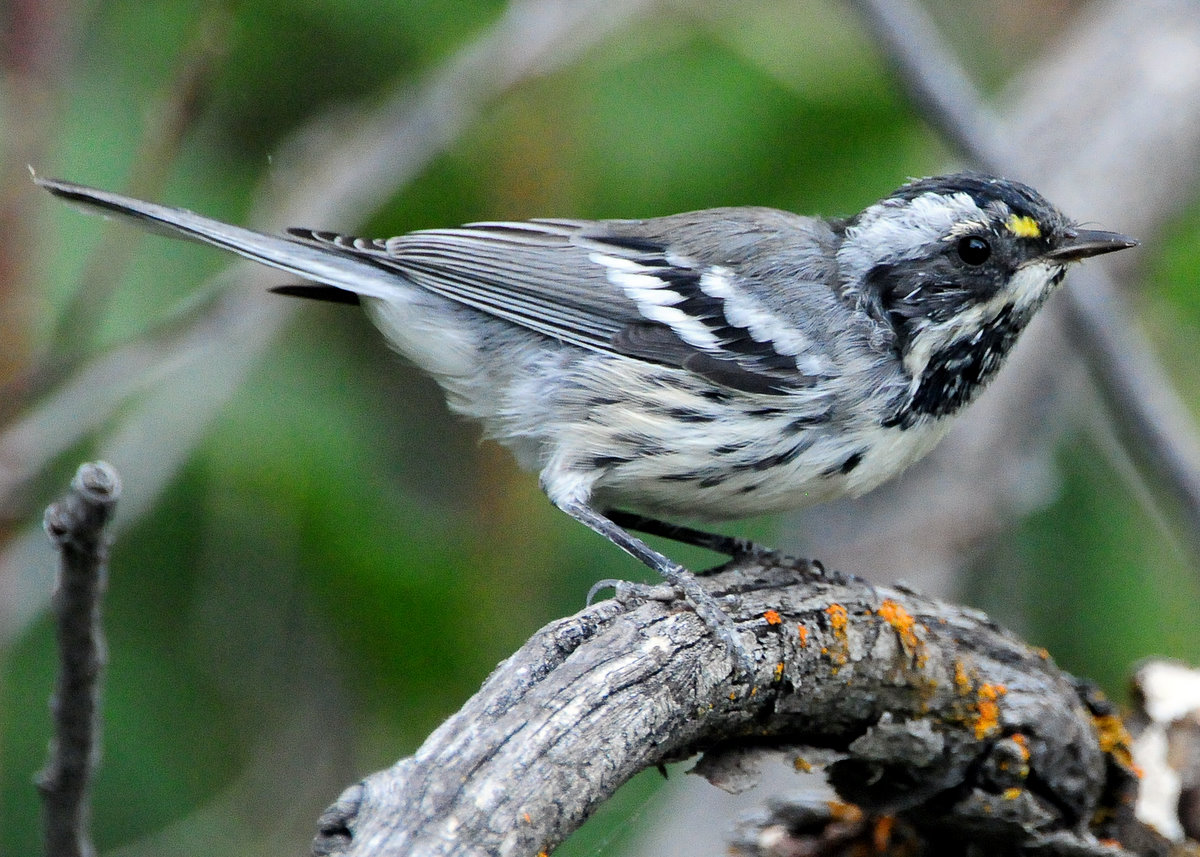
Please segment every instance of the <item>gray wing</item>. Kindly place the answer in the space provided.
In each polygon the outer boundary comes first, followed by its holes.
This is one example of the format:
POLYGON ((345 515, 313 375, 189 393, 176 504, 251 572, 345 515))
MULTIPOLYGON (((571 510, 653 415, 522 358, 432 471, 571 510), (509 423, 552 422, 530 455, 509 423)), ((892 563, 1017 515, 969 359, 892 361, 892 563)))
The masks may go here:
POLYGON ((833 299, 831 261, 836 237, 827 223, 774 210, 753 208, 714 209, 642 221, 537 220, 524 223, 476 223, 459 228, 421 231, 386 240, 367 240, 312 230, 294 230, 285 238, 241 228, 190 212, 72 183, 35 177, 35 181, 52 193, 93 210, 126 218, 154 231, 215 245, 330 288, 283 287, 291 294, 354 295, 385 301, 412 284, 493 316, 578 347, 684 368, 724 386, 753 393, 778 394, 805 387, 830 366, 827 302, 833 299))
MULTIPOLYGON (((431 292, 559 340, 590 350, 619 354, 686 369, 726 387, 763 394, 783 393, 812 384, 811 368, 821 362, 816 343, 799 334, 792 322, 755 297, 762 284, 750 282, 736 258, 751 251, 757 237, 768 254, 781 239, 775 220, 805 222, 792 215, 760 209, 726 209, 644 221, 598 221, 540 220, 518 223, 476 223, 453 229, 424 230, 385 240, 369 240, 310 230, 290 230, 294 238, 367 257, 431 292), (711 260, 729 258, 727 266, 711 260)), ((791 238, 811 241, 802 231, 791 238)))

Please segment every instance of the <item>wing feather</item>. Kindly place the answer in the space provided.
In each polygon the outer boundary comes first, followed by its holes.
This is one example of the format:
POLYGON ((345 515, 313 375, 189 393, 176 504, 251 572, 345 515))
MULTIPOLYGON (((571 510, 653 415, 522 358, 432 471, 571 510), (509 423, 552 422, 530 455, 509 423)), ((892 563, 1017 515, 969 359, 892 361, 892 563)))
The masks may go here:
POLYGON ((89 208, 132 219, 155 231, 212 244, 318 284, 279 287, 286 294, 349 302, 359 297, 387 301, 409 283, 538 333, 579 347, 687 369, 721 384, 752 392, 783 393, 812 384, 813 377, 799 368, 822 374, 838 360, 827 352, 839 332, 818 327, 831 316, 823 302, 837 299, 826 281, 837 275, 831 261, 841 232, 831 224, 761 207, 713 209, 642 221, 535 220, 524 222, 483 222, 452 229, 426 230, 388 239, 368 239, 317 230, 294 229, 284 238, 238 227, 183 210, 76 184, 37 177, 35 181, 50 192, 89 208))
MULTIPOLYGON (((435 294, 572 345, 687 369, 724 386, 760 394, 784 393, 811 384, 813 378, 798 369, 797 354, 780 352, 762 330, 729 318, 726 306, 729 291, 738 287, 736 270, 691 261, 654 236, 629 233, 632 222, 622 221, 620 232, 605 233, 605 222, 540 220, 524 222, 480 222, 456 228, 424 230, 381 241, 309 230, 291 230, 292 238, 363 256, 435 294)), ((756 318, 771 318, 765 306, 756 318)))

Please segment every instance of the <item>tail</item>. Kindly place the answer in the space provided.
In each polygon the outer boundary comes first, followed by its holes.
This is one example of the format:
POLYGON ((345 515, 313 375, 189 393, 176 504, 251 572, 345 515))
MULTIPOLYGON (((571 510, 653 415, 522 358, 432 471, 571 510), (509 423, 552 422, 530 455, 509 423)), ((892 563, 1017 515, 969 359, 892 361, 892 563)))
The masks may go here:
POLYGON ((275 236, 235 226, 182 209, 160 205, 77 184, 34 176, 35 183, 55 195, 93 212, 119 216, 151 231, 177 238, 186 238, 225 249, 246 258, 312 281, 323 286, 283 286, 280 293, 355 303, 355 295, 383 299, 394 298, 398 288, 412 289, 399 272, 390 270, 367 257, 356 256, 344 249, 328 248, 281 236, 275 236))

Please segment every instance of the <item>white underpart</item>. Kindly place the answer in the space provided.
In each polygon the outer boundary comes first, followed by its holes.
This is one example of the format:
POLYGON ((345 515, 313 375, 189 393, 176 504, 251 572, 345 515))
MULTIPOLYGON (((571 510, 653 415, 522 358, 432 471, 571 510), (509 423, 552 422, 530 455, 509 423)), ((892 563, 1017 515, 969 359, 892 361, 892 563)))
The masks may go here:
POLYGON ((1017 312, 1027 311, 1041 303, 1046 297, 1049 282, 1061 268, 1060 264, 1042 261, 1034 261, 1017 269, 1006 288, 998 292, 988 301, 978 304, 952 318, 940 323, 927 323, 918 329, 905 359, 905 368, 913 378, 912 390, 919 386, 922 374, 932 355, 942 348, 965 337, 973 331, 976 343, 986 324, 992 321, 1006 307, 1010 306, 1017 312))
POLYGON ((452 385, 455 379, 468 379, 478 374, 478 344, 472 332, 438 304, 437 300, 416 290, 408 293, 398 291, 388 299, 366 298, 362 304, 369 317, 393 347, 444 385, 452 385))
POLYGON ((606 267, 608 281, 621 288, 636 305, 641 315, 648 320, 668 325, 680 339, 692 346, 707 351, 717 351, 721 344, 717 338, 703 323, 674 306, 683 301, 684 297, 671 289, 668 283, 647 272, 654 270, 633 260, 594 252, 589 258, 595 263, 606 267))

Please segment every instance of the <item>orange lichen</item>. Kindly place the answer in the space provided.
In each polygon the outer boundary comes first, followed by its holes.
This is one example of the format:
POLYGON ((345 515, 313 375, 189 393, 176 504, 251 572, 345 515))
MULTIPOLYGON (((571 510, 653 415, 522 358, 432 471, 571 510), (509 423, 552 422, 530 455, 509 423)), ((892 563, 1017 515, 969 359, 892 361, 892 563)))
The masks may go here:
POLYGON ((532 820, 531 816, 528 812, 524 812, 522 817, 526 824, 531 824, 532 820))
POLYGON ((776 626, 782 624, 782 619, 779 613, 773 609, 769 609, 763 613, 763 617, 769 626, 776 626))
POLYGON ((927 657, 923 643, 916 633, 917 622, 902 605, 891 599, 885 599, 878 609, 877 614, 887 622, 896 632, 905 651, 913 659, 915 667, 920 668, 925 666, 927 657))
POLYGON ((785 668, 785 663, 781 661, 777 663, 774 669, 774 680, 777 681, 781 680, 783 676, 785 668))
POLYGON ((1030 774, 1029 760, 1031 755, 1026 737, 1018 732, 1005 739, 1016 752, 1018 758, 1010 759, 1002 755, 998 764, 1000 771, 1012 772, 1023 780, 1028 778, 1030 774))
POLYGON ((849 623, 849 614, 846 607, 837 603, 832 603, 825 611, 828 617, 833 640, 838 646, 831 651, 829 647, 822 648, 822 654, 828 655, 835 664, 834 673, 836 674, 838 667, 847 663, 849 659, 849 647, 847 631, 849 623))
POLYGON ((849 622, 848 612, 845 606, 837 603, 832 603, 825 611, 830 618, 830 625, 836 636, 839 634, 844 636, 849 622))
POLYGON ((806 647, 808 639, 809 633, 808 629, 803 624, 797 624, 797 631, 801 648, 806 647))
POLYGON ((793 761, 793 766, 796 771, 804 773, 811 773, 813 770, 813 765, 801 756, 797 756, 793 761))
POLYGON ((1028 739, 1023 733, 1014 733, 1011 737, 1012 742, 1018 746, 1022 754, 1022 760, 1026 762, 1030 759, 1031 755, 1028 744, 1028 739))
POLYGON ((1022 793, 1022 789, 1014 787, 1003 790, 1002 797, 1007 800, 1016 800, 1022 793))
POLYGON ((974 729, 975 737, 981 740, 999 729, 999 717, 1000 711, 998 700, 1008 691, 1004 685, 985 683, 980 686, 977 692, 977 701, 973 707, 976 713, 974 719, 974 729))
POLYGON ((884 599, 877 611, 878 615, 890 624, 907 644, 915 646, 920 643, 913 630, 916 622, 901 604, 891 599, 884 599))

